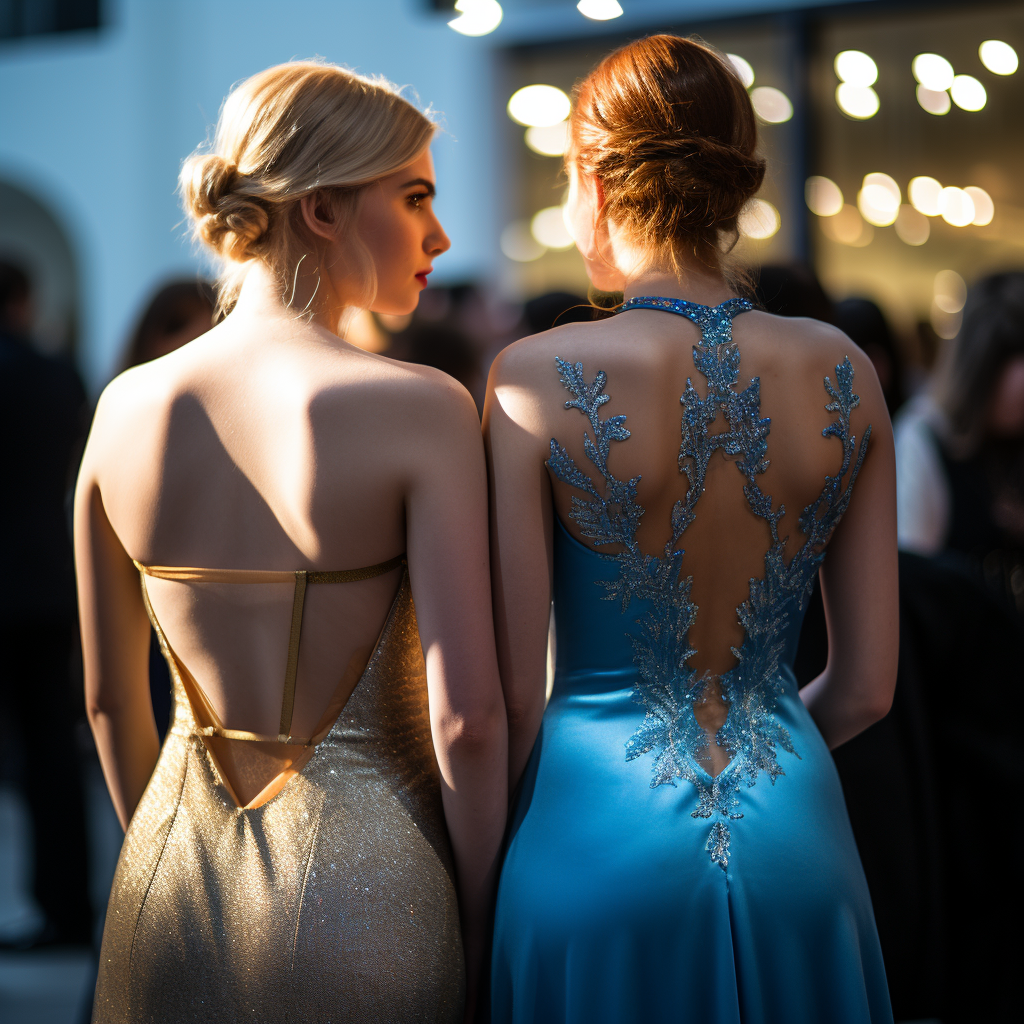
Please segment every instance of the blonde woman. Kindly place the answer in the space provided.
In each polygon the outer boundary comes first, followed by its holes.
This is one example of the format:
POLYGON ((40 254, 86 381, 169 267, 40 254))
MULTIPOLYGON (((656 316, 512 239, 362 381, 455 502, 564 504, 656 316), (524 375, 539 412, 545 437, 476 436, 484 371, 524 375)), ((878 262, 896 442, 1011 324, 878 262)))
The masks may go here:
POLYGON ((492 463, 497 638, 509 718, 510 781, 520 786, 498 893, 492 981, 494 1024, 697 1022, 704 1024, 890 1024, 892 1017, 871 904, 830 751, 886 713, 895 684, 897 624, 893 445, 885 404, 870 362, 842 333, 815 321, 781 319, 753 309, 731 281, 725 251, 736 239, 737 218, 764 178, 754 115, 745 89, 725 58, 694 40, 655 35, 608 56, 579 87, 570 125, 568 212, 573 235, 596 287, 625 293, 621 313, 603 321, 557 328, 507 348, 492 370, 484 417, 492 463), (792 669, 803 609, 820 567, 831 654, 825 672, 800 694, 792 669), (545 710, 546 640, 553 597, 557 644, 553 692, 545 710))
POLYGON ((181 176, 183 200, 198 237, 224 260, 218 295, 225 319, 187 347, 117 377, 100 400, 76 495, 76 546, 89 715, 114 806, 127 831, 107 912, 94 1021, 460 1021, 472 1014, 505 807, 505 723, 490 620, 484 459, 473 400, 444 374, 365 353, 344 341, 344 320, 356 306, 397 314, 410 312, 448 240, 433 211, 432 123, 386 84, 325 63, 296 62, 268 69, 238 86, 223 106, 213 152, 186 160, 181 176), (156 627, 173 676, 175 709, 166 743, 158 749, 145 672, 150 621, 156 627))

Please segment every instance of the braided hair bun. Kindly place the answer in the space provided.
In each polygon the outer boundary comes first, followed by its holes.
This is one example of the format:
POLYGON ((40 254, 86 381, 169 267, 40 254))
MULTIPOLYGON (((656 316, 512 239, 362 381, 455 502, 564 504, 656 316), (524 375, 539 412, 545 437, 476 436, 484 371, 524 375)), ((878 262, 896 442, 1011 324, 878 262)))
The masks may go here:
POLYGON ((714 268, 720 267, 723 234, 735 237, 739 212, 761 187, 766 162, 757 155, 757 125, 749 97, 729 61, 704 43, 676 36, 658 35, 633 42, 606 57, 578 87, 570 127, 569 161, 600 180, 605 197, 604 216, 628 230, 642 247, 651 252, 666 252, 674 260, 688 252, 714 268))

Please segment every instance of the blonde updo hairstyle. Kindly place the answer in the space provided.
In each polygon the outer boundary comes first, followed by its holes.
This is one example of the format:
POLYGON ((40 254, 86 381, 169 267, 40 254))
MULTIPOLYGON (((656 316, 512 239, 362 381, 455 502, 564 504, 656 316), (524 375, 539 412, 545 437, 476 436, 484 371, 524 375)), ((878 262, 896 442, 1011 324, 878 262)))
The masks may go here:
MULTIPOLYGON (((436 126, 383 78, 368 78, 331 63, 295 60, 257 73, 232 90, 222 107, 212 151, 195 153, 183 163, 179 189, 196 238, 222 259, 223 269, 217 284, 219 315, 233 308, 248 267, 258 259, 278 278, 283 302, 290 304, 299 262, 306 256, 315 256, 316 242, 305 226, 298 201, 305 195, 321 190, 343 226, 351 223, 363 187, 409 164, 430 144, 436 126)), ((370 256, 352 231, 352 251, 366 283, 362 305, 369 305, 377 288, 370 256)))
POLYGON ((757 124, 748 93, 727 58, 700 41, 664 34, 637 40, 608 55, 575 89, 566 163, 600 180, 605 200, 601 216, 624 230, 651 262, 665 262, 678 273, 682 263, 694 257, 711 270, 737 276, 723 260, 738 238, 737 220, 741 210, 762 186, 766 162, 757 155, 757 124))

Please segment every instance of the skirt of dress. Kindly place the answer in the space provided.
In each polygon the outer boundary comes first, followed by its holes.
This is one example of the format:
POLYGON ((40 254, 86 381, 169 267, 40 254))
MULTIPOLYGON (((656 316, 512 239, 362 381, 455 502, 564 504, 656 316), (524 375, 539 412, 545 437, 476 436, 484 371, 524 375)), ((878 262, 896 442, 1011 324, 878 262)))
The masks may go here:
POLYGON ((200 735, 174 665, 175 717, 155 772, 125 836, 106 917, 93 1019, 98 1024, 193 1021, 242 1022, 461 1022, 465 987, 463 955, 452 865, 427 714, 425 673, 407 577, 365 672, 331 730, 306 763, 271 800, 255 808, 239 808, 200 735))
POLYGON ((695 788, 687 782, 650 788, 650 758, 625 759, 624 743, 643 718, 626 671, 557 682, 515 808, 499 887, 492 975, 493 1024, 638 1024, 651 1021, 712 1024, 888 1024, 892 1021, 885 976, 869 895, 831 756, 790 681, 779 714, 800 755, 779 754, 785 774, 772 785, 766 777, 740 792, 740 817, 731 821, 728 867, 724 869, 709 856, 708 845, 716 819, 691 816, 699 805, 695 788))

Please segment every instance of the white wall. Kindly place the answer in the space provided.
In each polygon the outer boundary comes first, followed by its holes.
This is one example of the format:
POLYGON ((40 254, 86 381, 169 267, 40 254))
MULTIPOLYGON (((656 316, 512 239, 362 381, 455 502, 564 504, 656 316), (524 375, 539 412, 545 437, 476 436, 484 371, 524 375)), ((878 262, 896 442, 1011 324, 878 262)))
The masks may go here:
POLYGON ((317 55, 414 86, 421 103, 439 110, 445 130, 434 146, 440 190, 437 209, 453 241, 453 250, 438 263, 437 279, 453 280, 490 274, 495 264, 497 226, 489 214, 494 176, 491 136, 499 110, 492 110, 491 51, 482 41, 459 36, 415 0, 287 0, 108 0, 107 27, 100 32, 0 43, 0 177, 39 197, 65 226, 80 266, 83 304, 80 343, 80 365, 93 391, 105 384, 137 312, 149 291, 170 274, 193 271, 199 262, 186 236, 175 192, 177 172, 183 158, 207 137, 230 85, 267 66, 293 58, 317 55))

